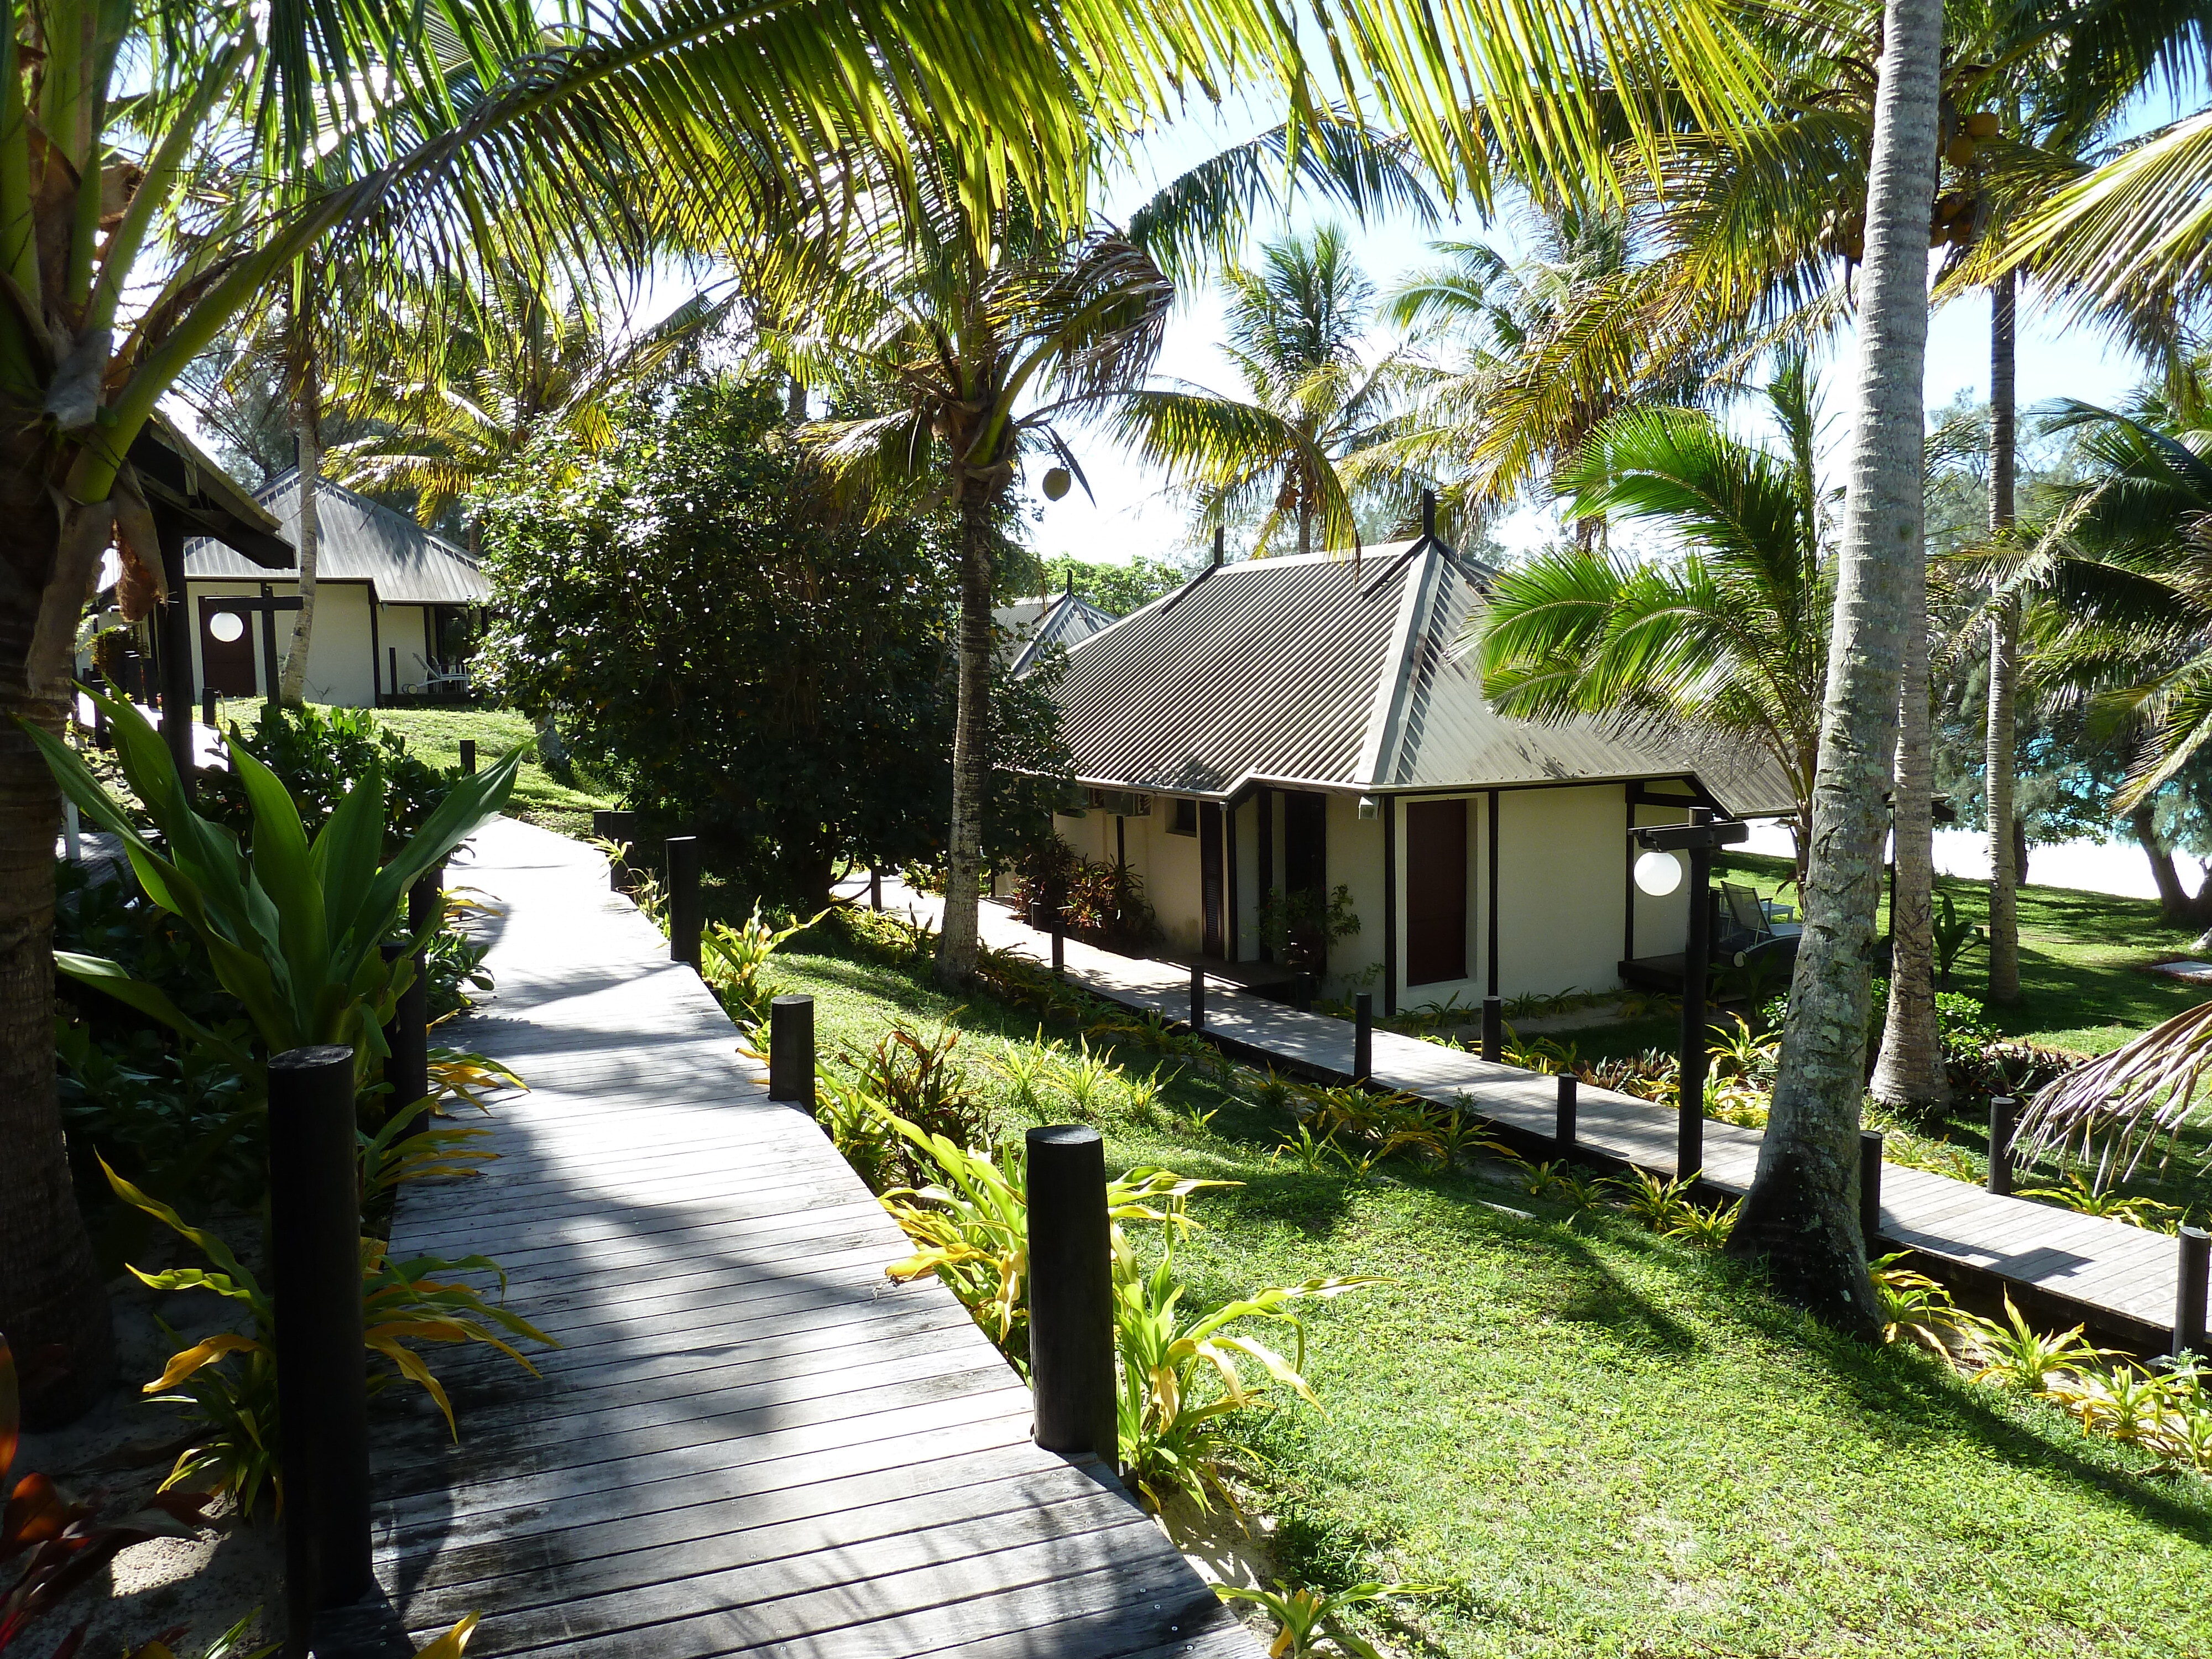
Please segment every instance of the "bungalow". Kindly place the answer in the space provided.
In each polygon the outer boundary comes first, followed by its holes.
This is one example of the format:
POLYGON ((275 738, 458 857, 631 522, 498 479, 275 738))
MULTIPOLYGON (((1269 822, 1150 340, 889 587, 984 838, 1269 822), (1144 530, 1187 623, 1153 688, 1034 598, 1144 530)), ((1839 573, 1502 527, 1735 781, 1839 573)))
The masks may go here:
POLYGON ((1012 671, 1018 675, 1026 672, 1043 652, 1055 645, 1064 650, 1112 625, 1118 619, 1111 613, 1073 592, 1072 575, 1063 594, 1028 597, 994 609, 994 621, 1001 635, 1000 651, 1012 671))
POLYGON ((1694 805, 1737 817, 1786 814, 1792 804, 1778 768, 1751 751, 1611 729, 1594 722, 1534 725, 1493 713, 1462 640, 1492 572, 1426 535, 1364 550, 1210 565, 1181 588, 1070 648, 1058 699, 1080 803, 1055 817, 1058 834, 1086 859, 1122 862, 1142 881, 1171 951, 1230 963, 1315 955, 1336 988, 1373 988, 1386 1014, 1406 1006, 1619 986, 1624 963, 1680 952, 1687 924, 1684 896, 1647 897, 1632 881, 1632 827, 1684 821, 1694 805), (1341 890, 1334 926, 1321 921, 1341 890))
MULTIPOLYGON (((326 480, 317 486, 318 560, 316 611, 306 678, 309 701, 359 706, 380 706, 396 694, 464 687, 470 644, 490 590, 472 556, 403 514, 326 480)), ((289 637, 291 613, 298 609, 298 568, 267 569, 212 538, 187 544, 184 562, 191 613, 194 684, 221 696, 270 696, 289 637)), ((299 474, 290 470, 254 494, 276 523, 285 541, 298 545, 300 511, 299 474)))

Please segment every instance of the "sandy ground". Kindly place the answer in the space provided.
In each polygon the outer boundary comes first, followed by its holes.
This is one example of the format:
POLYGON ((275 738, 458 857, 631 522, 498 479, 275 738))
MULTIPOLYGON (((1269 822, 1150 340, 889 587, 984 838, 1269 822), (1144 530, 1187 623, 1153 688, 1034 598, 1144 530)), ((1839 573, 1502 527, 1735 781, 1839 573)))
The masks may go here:
MULTIPOLYGON (((232 1625, 259 1609, 259 1639, 243 1652, 272 1640, 282 1622, 282 1538, 266 1495, 252 1522, 218 1512, 216 1523, 186 1539, 155 1539, 121 1552, 106 1570, 32 1625, 14 1647, 27 1659, 46 1659, 77 1623, 90 1621, 83 1659, 113 1659, 180 1626, 185 1630, 169 1643, 179 1659, 196 1659, 232 1625)), ((118 1350, 117 1382, 106 1399, 78 1421, 59 1431, 25 1436, 12 1478, 40 1471, 76 1500, 94 1504, 102 1518, 117 1518, 143 1506, 168 1472, 183 1425, 177 1408, 149 1402, 140 1386, 159 1375, 173 1347, 155 1322, 157 1314, 189 1340, 234 1326, 233 1304, 203 1292, 157 1295, 126 1276, 110 1285, 118 1350)), ((185 1261, 180 1243, 163 1232, 131 1259, 149 1267, 185 1261)), ((255 1231, 250 1220, 222 1217, 210 1224, 242 1254, 255 1231)))

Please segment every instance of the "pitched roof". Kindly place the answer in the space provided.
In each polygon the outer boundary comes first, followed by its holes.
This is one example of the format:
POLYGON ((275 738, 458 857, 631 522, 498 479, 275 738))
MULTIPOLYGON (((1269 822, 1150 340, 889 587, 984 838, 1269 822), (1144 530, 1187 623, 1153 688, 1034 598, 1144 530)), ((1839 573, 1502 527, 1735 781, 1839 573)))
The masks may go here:
POLYGON ((1012 635, 1010 653, 1012 671, 1018 675, 1026 671, 1046 648, 1055 644, 1064 650, 1115 624, 1115 616, 1071 591, 1025 599, 994 609, 994 623, 1012 635))
POLYGON ((276 568, 290 565, 295 557, 292 547, 277 535, 279 526, 272 516, 176 425, 156 410, 130 447, 129 457, 149 504, 178 514, 193 529, 215 538, 258 568, 276 568))
MULTIPOLYGON (((317 484, 318 580, 367 581, 383 604, 473 605, 488 601, 491 592, 474 560, 456 545, 424 530, 409 516, 325 480, 317 484)), ((212 540, 195 540, 185 547, 188 580, 297 579, 296 563, 283 571, 267 570, 212 540)), ((300 493, 298 471, 292 469, 254 493, 295 547, 299 535, 300 493)))
POLYGON ((1728 810, 1741 814, 1788 811, 1791 799, 1778 767, 1753 749, 1613 731, 1590 720, 1544 726, 1496 714, 1481 694, 1480 673, 1459 641, 1480 599, 1479 573, 1439 542, 1425 538, 1368 547, 1358 559, 1341 552, 1212 566, 1180 589, 1071 649, 1058 700, 1075 777, 1089 785, 1228 797, 1251 781, 1358 790, 1484 787, 1558 781, 1693 776, 1728 810))

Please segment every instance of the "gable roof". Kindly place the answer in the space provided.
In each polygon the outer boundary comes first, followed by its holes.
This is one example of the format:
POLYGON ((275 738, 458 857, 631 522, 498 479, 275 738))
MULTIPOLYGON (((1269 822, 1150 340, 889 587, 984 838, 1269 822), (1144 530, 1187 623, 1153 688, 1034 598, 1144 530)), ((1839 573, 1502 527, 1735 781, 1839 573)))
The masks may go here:
POLYGON ((1026 599, 994 609, 994 618, 999 627, 1012 635, 1011 668, 1017 676, 1027 671, 1046 648, 1056 645, 1064 650, 1112 626, 1118 619, 1111 613, 1071 591, 1026 599))
POLYGON ((1363 791, 1471 787, 1692 776, 1727 810, 1741 815, 1786 811, 1792 803, 1779 768, 1755 749, 1616 731, 1588 720, 1545 726, 1497 714, 1482 695, 1480 672, 1459 641, 1480 601, 1480 573, 1438 541, 1425 538, 1343 553, 1272 558, 1207 568, 1186 586, 1071 649, 1059 696, 1063 738, 1078 781, 1102 787, 1230 797, 1251 782, 1363 791))
MULTIPOLYGON (((410 517, 334 483, 321 481, 316 489, 319 580, 367 581, 383 604, 475 605, 488 601, 491 591, 474 560, 458 546, 424 530, 410 517)), ((289 569, 268 570, 212 540, 195 540, 185 546, 187 580, 297 580, 296 556, 289 569)), ((300 479, 296 468, 280 475, 254 495, 276 522, 286 539, 297 547, 300 515, 300 479)))

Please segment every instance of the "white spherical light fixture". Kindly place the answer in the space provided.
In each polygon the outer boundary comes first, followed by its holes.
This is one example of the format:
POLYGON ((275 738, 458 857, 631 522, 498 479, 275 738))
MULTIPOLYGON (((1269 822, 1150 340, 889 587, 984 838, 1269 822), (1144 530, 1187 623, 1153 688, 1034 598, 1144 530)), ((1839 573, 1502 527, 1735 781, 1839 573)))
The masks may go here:
POLYGON ((1684 872, 1682 864, 1678 855, 1665 851, 1651 850, 1640 854, 1633 867, 1633 878, 1638 890, 1652 897, 1664 897, 1675 892, 1681 886, 1684 872))
POLYGON ((236 611, 221 611, 212 613, 208 621, 209 632, 217 641, 227 644, 237 642, 245 634, 244 620, 236 611))

